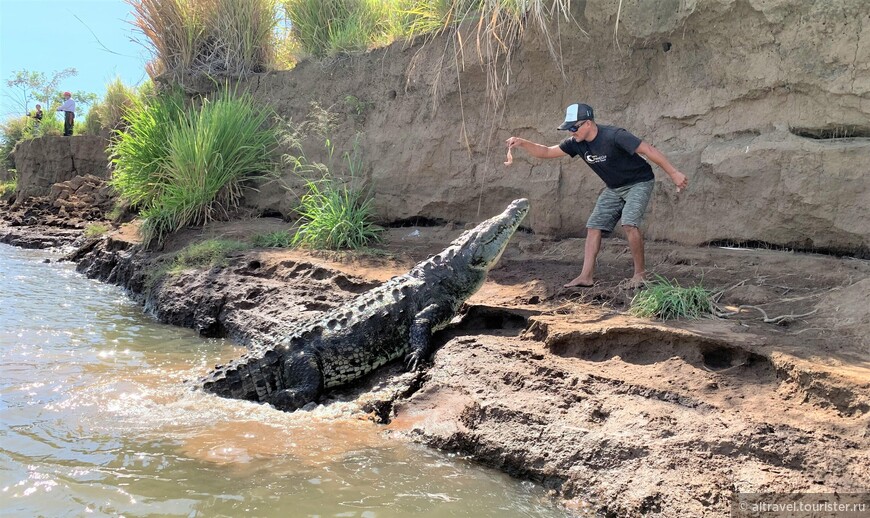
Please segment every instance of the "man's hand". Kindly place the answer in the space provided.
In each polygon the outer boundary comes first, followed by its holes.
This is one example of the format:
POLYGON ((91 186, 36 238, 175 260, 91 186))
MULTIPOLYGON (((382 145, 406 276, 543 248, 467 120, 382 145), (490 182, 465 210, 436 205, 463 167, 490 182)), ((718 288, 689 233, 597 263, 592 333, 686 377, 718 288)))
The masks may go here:
POLYGON ((524 140, 525 139, 523 139, 519 137, 511 137, 506 140, 506 145, 507 143, 508 150, 521 146, 524 140))
POLYGON ((682 173, 677 170, 671 176, 672 180, 676 186, 676 189, 678 193, 687 188, 688 184, 688 180, 686 176, 682 173))

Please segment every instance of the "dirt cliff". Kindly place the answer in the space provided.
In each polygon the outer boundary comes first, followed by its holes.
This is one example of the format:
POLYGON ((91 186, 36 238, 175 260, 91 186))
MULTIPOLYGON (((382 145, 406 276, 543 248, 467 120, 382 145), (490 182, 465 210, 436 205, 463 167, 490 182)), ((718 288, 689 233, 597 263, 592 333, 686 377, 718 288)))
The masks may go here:
MULTIPOLYGON (((504 140, 513 134, 552 146, 566 135, 555 130, 568 103, 582 101, 593 105, 599 123, 623 126, 663 150, 690 179, 690 189, 678 195, 664 173, 657 171, 658 180, 645 227, 648 238, 693 245, 722 242, 764 244, 810 251, 825 251, 865 257, 870 253, 870 184, 863 165, 870 160, 870 29, 864 0, 719 0, 712 2, 665 0, 623 0, 616 32, 618 0, 592 0, 572 3, 572 20, 558 18, 549 28, 550 40, 536 27, 530 27, 510 62, 495 65, 502 89, 497 108, 487 90, 494 84, 476 55, 474 27, 465 28, 462 46, 450 35, 355 55, 341 55, 327 62, 304 61, 294 70, 260 74, 241 84, 285 120, 295 123, 316 119, 304 141, 308 159, 330 162, 323 140, 331 139, 333 164, 341 171, 342 154, 357 145, 362 161, 361 175, 372 185, 379 218, 384 222, 425 218, 435 221, 471 222, 520 196, 531 199, 533 211, 525 224, 536 233, 561 237, 580 237, 602 182, 582 163, 567 158, 542 162, 517 151, 513 166, 504 166, 504 140)), ((105 176, 105 155, 98 137, 39 139, 21 144, 16 153, 20 196, 45 195, 51 184, 85 174, 105 176)), ((261 185, 247 197, 247 204, 264 213, 292 215, 302 181, 286 170, 281 179, 261 185)))
MULTIPOLYGON (((526 224, 537 233, 559 236, 580 236, 602 182, 582 163, 568 158, 542 162, 518 152, 512 167, 504 166, 504 140, 513 134, 552 146, 565 136, 556 130, 567 104, 580 101, 593 105, 599 123, 623 126, 662 149, 690 179, 689 191, 678 195, 660 170, 646 229, 648 237, 694 245, 720 241, 765 243, 805 250, 827 250, 866 256, 870 242, 870 183, 862 165, 870 159, 870 29, 864 0, 818 2, 811 0, 623 1, 616 35, 617 0, 592 0, 572 3, 574 20, 561 20, 550 28, 558 54, 554 59, 540 30, 531 27, 509 65, 511 72, 501 108, 493 112, 487 96, 487 74, 477 61, 473 35, 466 38, 462 56, 454 58, 455 41, 446 36, 426 44, 397 45, 360 56, 341 56, 328 63, 304 61, 295 70, 261 75, 244 84, 282 116, 300 122, 313 115, 312 101, 339 114, 331 140, 345 151, 358 132, 367 176, 374 187, 379 215, 385 222, 420 216, 443 221, 474 221, 520 196, 531 199, 533 210, 526 224)), ((291 211, 293 196, 280 188, 266 186, 248 202, 262 210, 291 211)), ((324 159, 322 139, 308 140, 305 154, 324 159)), ((289 174, 283 182, 299 185, 289 174)))

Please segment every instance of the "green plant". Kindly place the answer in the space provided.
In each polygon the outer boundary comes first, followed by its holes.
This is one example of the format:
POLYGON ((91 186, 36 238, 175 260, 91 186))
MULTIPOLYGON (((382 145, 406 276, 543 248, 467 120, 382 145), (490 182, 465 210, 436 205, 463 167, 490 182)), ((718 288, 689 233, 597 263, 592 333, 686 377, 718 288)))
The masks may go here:
POLYGON ((32 119, 26 116, 9 118, 0 125, 0 145, 2 145, 2 156, 5 168, 9 169, 16 168, 12 154, 16 144, 20 141, 28 138, 32 138, 33 134, 33 126, 32 119))
POLYGON ((104 234, 110 230, 110 226, 100 223, 93 223, 86 226, 83 234, 87 237, 96 237, 104 234))
POLYGON ((697 318, 712 313, 711 292, 699 285, 688 287, 681 287, 676 280, 670 281, 656 274, 656 279, 633 297, 630 306, 630 314, 637 316, 647 318, 657 317, 666 320, 682 318, 697 318))
POLYGON ((105 130, 115 130, 123 128, 123 116, 132 106, 137 94, 136 90, 123 84, 120 78, 116 78, 107 85, 106 92, 102 100, 94 104, 87 113, 84 125, 83 133, 96 135, 105 130))
POLYGON ((147 244, 156 239, 159 243, 169 234, 187 226, 203 224, 215 219, 224 219, 238 206, 244 182, 274 172, 272 157, 278 145, 278 132, 269 122, 270 111, 257 105, 249 94, 237 94, 227 88, 214 99, 204 99, 198 109, 184 109, 180 94, 158 96, 153 102, 136 104, 128 116, 129 130, 118 135, 111 148, 116 169, 112 184, 126 201, 140 207, 144 222, 140 229, 147 244))
POLYGON ((364 123, 368 111, 374 106, 374 102, 362 100, 353 95, 347 95, 345 98, 345 102, 350 110, 355 120, 359 124, 364 123))
POLYGON ((179 124, 184 115, 185 110, 183 93, 178 88, 149 98, 141 97, 133 99, 131 107, 123 117, 127 127, 125 131, 116 133, 108 149, 115 167, 110 184, 119 192, 121 196, 134 206, 148 207, 161 197, 168 181, 166 170, 166 162, 168 158, 168 148, 167 144, 171 130, 179 124))
POLYGON ((391 14, 400 3, 400 0, 284 0, 283 3, 287 18, 291 21, 293 34, 302 50, 316 57, 322 57, 344 52, 365 50, 374 46, 387 44, 395 39, 390 22, 391 14))
POLYGON ((169 268, 169 273, 177 273, 187 268, 196 268, 220 266, 226 266, 228 255, 234 252, 250 249, 250 245, 239 241, 226 239, 210 239, 189 245, 178 252, 173 259, 169 268))
POLYGON ((274 248, 287 248, 292 246, 293 236, 286 230, 281 230, 268 233, 255 235, 252 242, 255 247, 274 248))
POLYGON ((334 151, 332 140, 327 139, 326 146, 329 157, 328 169, 320 179, 309 179, 305 181, 306 194, 301 197, 298 212, 302 221, 292 241, 293 246, 303 246, 311 248, 335 250, 348 249, 357 250, 378 242, 383 228, 374 223, 373 199, 368 190, 360 186, 363 164, 357 140, 355 141, 352 152, 344 153, 344 160, 349 174, 347 181, 341 181, 329 173, 333 169, 332 158, 334 151))

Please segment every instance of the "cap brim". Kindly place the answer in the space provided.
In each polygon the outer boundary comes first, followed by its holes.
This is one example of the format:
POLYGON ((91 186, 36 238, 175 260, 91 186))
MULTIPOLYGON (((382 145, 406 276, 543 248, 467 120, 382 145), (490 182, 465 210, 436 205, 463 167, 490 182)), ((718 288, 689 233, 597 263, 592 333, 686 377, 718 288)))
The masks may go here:
POLYGON ((579 121, 565 121, 556 129, 561 130, 566 130, 578 122, 579 121))

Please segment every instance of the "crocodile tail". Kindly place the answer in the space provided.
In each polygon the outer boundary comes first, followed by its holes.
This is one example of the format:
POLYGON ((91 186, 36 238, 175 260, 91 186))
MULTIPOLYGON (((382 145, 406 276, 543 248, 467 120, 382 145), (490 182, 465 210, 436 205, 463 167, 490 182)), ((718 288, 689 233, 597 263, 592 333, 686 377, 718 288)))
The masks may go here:
POLYGON ((213 372, 201 380, 203 390, 226 398, 243 399, 255 401, 264 401, 268 395, 280 389, 283 385, 280 375, 280 355, 271 349, 261 354, 248 354, 224 366, 217 366, 213 372))

